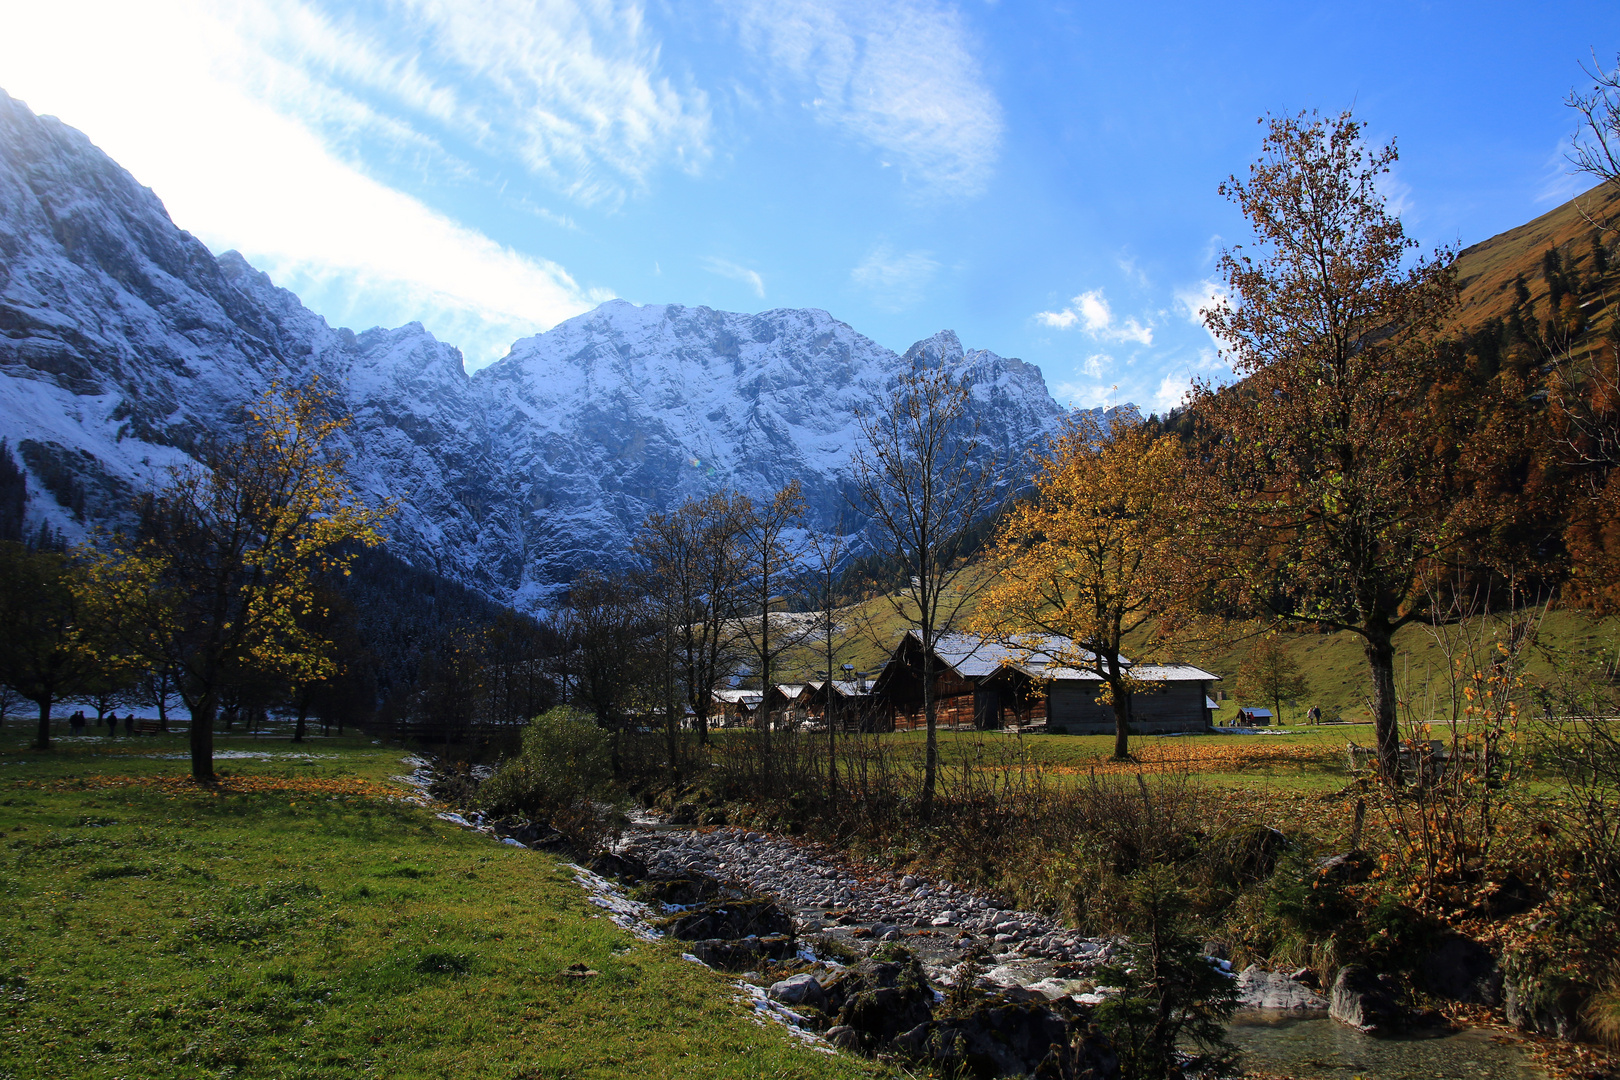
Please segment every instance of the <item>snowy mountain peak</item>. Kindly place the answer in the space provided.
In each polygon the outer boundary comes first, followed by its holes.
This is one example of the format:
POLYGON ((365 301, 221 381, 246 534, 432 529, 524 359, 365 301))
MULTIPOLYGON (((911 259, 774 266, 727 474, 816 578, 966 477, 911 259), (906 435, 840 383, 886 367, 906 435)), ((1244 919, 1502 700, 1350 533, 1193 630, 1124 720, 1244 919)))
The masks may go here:
POLYGON ((358 488, 368 497, 400 502, 389 528, 395 554, 506 601, 544 600, 585 566, 612 568, 626 561, 630 536, 649 513, 725 487, 763 498, 795 478, 804 485, 812 528, 857 530, 849 510, 850 460, 858 432, 854 417, 915 360, 956 366, 972 385, 981 428, 997 453, 1019 456, 1057 429, 1062 416, 1035 367, 984 351, 967 351, 948 329, 897 355, 820 309, 777 309, 753 314, 615 300, 514 344, 506 357, 468 377, 461 353, 418 324, 356 332, 331 326, 234 251, 217 256, 172 223, 158 198, 75 131, 0 93, 0 435, 21 451, 33 496, 29 511, 76 536, 127 513, 135 492, 161 482, 164 466, 183 461, 202 435, 227 430, 245 404, 274 382, 319 378, 340 391, 354 422, 345 434, 358 488))
POLYGON ((947 329, 912 345, 903 356, 907 364, 919 364, 926 367, 951 366, 961 361, 965 354, 964 349, 954 331, 947 329))

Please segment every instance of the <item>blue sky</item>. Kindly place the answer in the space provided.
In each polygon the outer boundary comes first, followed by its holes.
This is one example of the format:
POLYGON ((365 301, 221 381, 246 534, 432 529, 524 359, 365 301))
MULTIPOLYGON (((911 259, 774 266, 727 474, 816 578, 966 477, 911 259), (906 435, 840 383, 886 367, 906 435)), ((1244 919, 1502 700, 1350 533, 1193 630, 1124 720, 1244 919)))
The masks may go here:
POLYGON ((1242 242, 1242 225, 1215 187, 1254 156, 1263 112, 1353 107, 1379 142, 1397 136, 1403 157, 1387 188, 1412 233, 1429 245, 1474 243, 1550 209, 1585 187, 1563 162, 1574 120, 1562 103, 1593 48, 1609 64, 1620 50, 1620 6, 1614 3, 1152 4, 873 2, 446 0, 40 3, 0 0, 0 88, 81 129, 165 199, 175 220, 218 251, 235 247, 334 323, 359 328, 418 319, 481 368, 513 341, 613 297, 741 310, 819 306, 896 351, 945 327, 974 346, 1039 363, 1060 401, 1171 406, 1194 375, 1221 376, 1212 342, 1196 321, 1222 244, 1242 242))

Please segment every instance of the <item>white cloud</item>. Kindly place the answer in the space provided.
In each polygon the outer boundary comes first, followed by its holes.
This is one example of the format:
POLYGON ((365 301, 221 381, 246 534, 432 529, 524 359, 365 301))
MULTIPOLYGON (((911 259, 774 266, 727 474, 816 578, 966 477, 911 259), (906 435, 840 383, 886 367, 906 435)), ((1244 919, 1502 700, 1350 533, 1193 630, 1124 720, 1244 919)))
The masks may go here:
POLYGON ((869 293, 878 307, 895 312, 908 308, 924 298, 926 288, 941 265, 927 251, 897 252, 887 243, 881 243, 872 250, 864 260, 851 271, 851 279, 869 293))
POLYGON ((973 197, 985 190, 999 152, 1003 126, 1001 107, 982 76, 973 55, 971 37, 960 13, 933 0, 905 0, 879 5, 859 0, 728 0, 745 46, 761 56, 769 76, 788 76, 793 88, 809 92, 808 106, 821 120, 845 131, 884 155, 883 166, 897 163, 917 190, 952 197, 973 197))
POLYGON ((1081 371, 1091 378, 1096 379, 1102 378, 1105 371, 1112 368, 1115 362, 1112 356, 1105 354, 1093 354, 1085 359, 1080 366, 1081 371))
POLYGON ((1163 377, 1153 400, 1153 410, 1163 414, 1182 404, 1185 400, 1191 388, 1191 379, 1184 374, 1171 372, 1163 377))
POLYGON ((727 260, 716 257, 705 257, 701 262, 708 271, 723 277, 741 282, 749 286, 758 298, 764 299, 765 287, 762 275, 756 271, 727 260))
POLYGON ((1065 309, 1057 312, 1040 312, 1034 317, 1044 325, 1058 329, 1069 329, 1078 321, 1078 317, 1072 309, 1065 309))
MULTIPOLYGON (((347 306, 374 313, 398 311, 464 348, 471 368, 497 357, 516 335, 544 329, 612 294, 583 288, 558 264, 512 250, 362 173, 326 137, 333 124, 391 139, 395 146, 432 156, 434 141, 341 93, 327 93, 332 77, 382 87, 421 116, 442 116, 493 133, 499 118, 462 103, 422 71, 416 59, 383 51, 357 32, 305 5, 267 1, 223 17, 214 6, 179 0, 169 4, 38 4, 12 10, 0 46, 0 66, 9 92, 87 132, 94 141, 164 199, 174 219, 217 251, 233 247, 274 275, 330 294, 329 311, 347 306), (296 64, 276 58, 277 50, 298 54, 296 64), (244 33, 265 28, 263 41, 244 33)), ((635 180, 649 159, 642 149, 657 139, 660 92, 628 68, 585 53, 553 75, 539 74, 556 52, 584 44, 577 33, 559 38, 532 58, 533 73, 519 71, 517 43, 545 37, 532 24, 545 13, 531 8, 529 30, 499 44, 489 27, 427 4, 415 4, 405 14, 446 32, 448 53, 507 87, 506 108, 537 102, 549 82, 594 75, 570 100, 574 112, 611 105, 611 87, 620 82, 624 98, 647 103, 600 117, 610 134, 595 159, 585 152, 593 133, 584 122, 558 122, 556 141, 529 140, 570 165, 573 187, 601 185, 606 173, 635 180)), ((543 123, 536 115, 517 128, 543 123)))
POLYGON ((1212 310, 1228 297, 1227 291, 1221 283, 1212 279, 1204 279, 1195 285, 1177 288, 1174 293, 1174 301, 1176 306, 1189 322, 1196 326, 1204 327, 1204 313, 1212 310))
POLYGON ((1058 311, 1038 312, 1035 317, 1041 324, 1058 329, 1068 329, 1078 326, 1096 340, 1122 343, 1133 342, 1147 347, 1152 344, 1152 329, 1133 316, 1116 323, 1114 316, 1100 288, 1077 295, 1065 308, 1058 311))

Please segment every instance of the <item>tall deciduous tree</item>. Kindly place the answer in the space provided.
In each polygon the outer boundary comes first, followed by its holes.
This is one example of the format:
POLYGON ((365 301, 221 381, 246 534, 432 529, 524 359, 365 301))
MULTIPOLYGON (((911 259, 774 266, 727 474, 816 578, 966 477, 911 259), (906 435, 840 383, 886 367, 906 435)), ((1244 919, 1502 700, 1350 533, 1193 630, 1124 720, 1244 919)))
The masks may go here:
POLYGON ((1103 700, 1112 706, 1116 725, 1114 757, 1127 758, 1133 694, 1141 687, 1120 653, 1127 635, 1169 616, 1183 597, 1180 563, 1188 532, 1188 503, 1184 491, 1187 466, 1180 441, 1172 435, 1157 435, 1141 420, 1122 418, 1101 424, 1087 416, 1059 438, 1037 477, 1034 497, 1009 509, 998 527, 992 552, 998 575, 974 618, 981 629, 1011 637, 1034 632, 1071 638, 1076 647, 1059 658, 1066 664, 1095 674, 1104 684, 1103 700))
POLYGON ((847 636, 839 620, 841 570, 849 549, 841 519, 830 532, 812 532, 808 542, 810 559, 802 574, 800 590, 814 616, 813 631, 818 651, 825 666, 825 675, 823 717, 827 738, 828 799, 831 804, 837 797, 837 734, 842 718, 835 683, 839 681, 837 658, 840 639, 847 636))
POLYGON ((990 513, 1001 499, 1001 463, 981 436, 969 410, 971 387, 943 368, 927 368, 920 363, 900 378, 875 408, 858 413, 860 439, 852 459, 857 509, 868 518, 871 540, 901 571, 901 588, 887 599, 899 620, 917 634, 923 649, 921 678, 926 731, 922 813, 930 813, 937 780, 937 710, 935 640, 958 629, 989 579, 966 561, 970 527, 990 513))
POLYGON ((1269 118, 1261 155, 1244 181, 1234 177, 1220 187, 1255 229, 1255 246, 1224 251, 1220 265, 1231 295, 1205 313, 1205 321, 1244 383, 1221 392, 1202 384, 1194 393, 1228 501, 1215 520, 1223 526, 1228 578, 1246 602, 1284 617, 1359 635, 1368 661, 1380 763, 1387 779, 1399 778, 1394 635, 1403 625, 1429 617, 1436 568, 1463 557, 1473 537, 1455 513, 1468 488, 1457 473, 1458 413, 1430 397, 1451 380, 1435 335, 1457 297, 1450 251, 1417 260, 1399 219, 1389 211, 1378 184, 1398 157, 1393 144, 1377 150, 1363 144, 1363 125, 1346 113, 1329 119, 1308 115, 1269 118))
POLYGON ((91 564, 84 600, 100 606, 120 629, 123 647, 149 663, 169 665, 190 713, 191 776, 202 783, 213 780, 213 734, 216 715, 227 688, 268 680, 308 680, 331 672, 327 643, 307 627, 315 606, 317 574, 344 570, 353 544, 372 546, 382 541, 375 528, 393 509, 365 507, 347 485, 344 456, 332 443, 348 421, 334 412, 335 398, 314 382, 307 387, 273 387, 249 409, 241 438, 219 442, 201 454, 202 465, 176 468, 145 510, 143 536, 120 545, 91 564))
POLYGON ((745 557, 745 603, 751 615, 738 620, 758 668, 763 695, 761 712, 764 745, 768 754, 770 745, 769 701, 777 657, 801 642, 802 633, 775 634, 772 608, 786 584, 790 582, 800 551, 789 539, 789 531, 803 520, 804 504, 800 482, 792 480, 766 503, 755 504, 745 496, 740 498, 739 537, 745 557))
POLYGON ((713 711, 713 691, 736 670, 739 651, 734 621, 747 564, 743 543, 744 498, 733 493, 718 493, 689 500, 673 512, 651 514, 634 542, 634 551, 646 566, 653 597, 665 612, 672 639, 673 657, 701 742, 707 745, 709 721, 713 711))

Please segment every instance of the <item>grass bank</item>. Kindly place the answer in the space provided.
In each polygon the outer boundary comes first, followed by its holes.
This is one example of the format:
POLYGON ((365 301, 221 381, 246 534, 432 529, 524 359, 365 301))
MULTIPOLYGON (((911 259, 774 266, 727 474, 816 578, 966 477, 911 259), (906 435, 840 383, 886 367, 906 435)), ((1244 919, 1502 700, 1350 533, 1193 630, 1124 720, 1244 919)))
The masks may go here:
POLYGON ((591 906, 557 857, 493 844, 397 799, 401 752, 362 740, 316 740, 305 754, 284 741, 222 737, 224 779, 216 792, 201 791, 186 781, 183 737, 65 739, 47 755, 29 751, 20 730, 0 738, 0 1077, 617 1077, 636 1074, 679 1077, 853 1077, 883 1075, 870 1063, 806 1050, 776 1026, 757 1026, 724 977, 680 959, 674 944, 638 942, 591 906), (569 975, 581 963, 595 975, 569 975))

